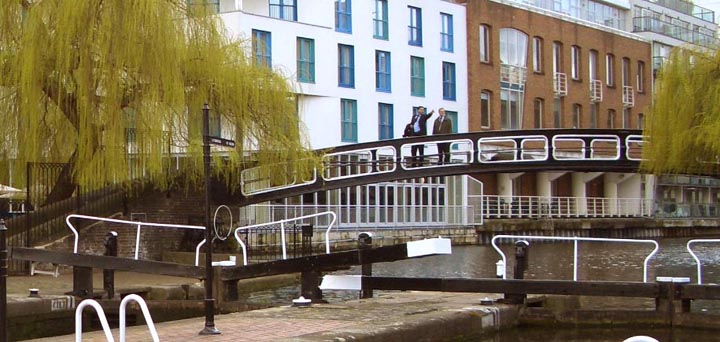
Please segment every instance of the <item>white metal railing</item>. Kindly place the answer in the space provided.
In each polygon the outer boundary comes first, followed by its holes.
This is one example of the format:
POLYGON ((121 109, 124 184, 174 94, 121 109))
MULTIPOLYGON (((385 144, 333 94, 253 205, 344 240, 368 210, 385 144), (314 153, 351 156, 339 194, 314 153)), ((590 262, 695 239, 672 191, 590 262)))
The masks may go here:
POLYGON ((502 239, 509 239, 517 241, 522 240, 566 241, 573 241, 573 281, 578 281, 578 268, 579 254, 578 241, 591 242, 603 242, 648 244, 653 245, 654 249, 647 256, 644 260, 643 267, 643 282, 647 282, 648 272, 648 263, 651 257, 658 251, 659 247, 658 243, 653 240, 620 239, 604 238, 574 237, 539 236, 507 235, 497 235, 492 238, 491 243, 494 249, 501 255, 503 264, 502 278, 507 280, 507 259, 504 253, 497 245, 497 240, 502 239))
POLYGON ((697 266, 697 283, 702 285, 702 264, 696 253, 692 250, 691 245, 698 243, 720 243, 720 239, 693 239, 688 241, 686 247, 688 251, 691 255, 695 261, 697 266))
POLYGON ((556 72, 554 73, 553 82, 553 87, 554 93, 556 97, 562 97, 567 95, 567 75, 564 73, 556 72))
POLYGON ((623 86, 622 91, 622 102, 625 108, 626 107, 633 107, 634 105, 634 90, 632 86, 623 86))
POLYGON ((329 215, 331 218, 329 223, 325 232, 325 250, 328 255, 330 252, 330 236, 329 238, 330 231, 337 221, 335 212, 330 211, 329 211, 280 220, 272 222, 251 225, 235 228, 234 235, 236 240, 241 247, 243 254, 243 265, 248 265, 247 248, 245 244, 239 236, 239 232, 242 230, 249 230, 253 228, 257 228, 266 226, 270 226, 279 224, 281 232, 281 244, 283 260, 287 259, 287 250, 285 232, 285 223, 304 220, 324 215, 329 215))
MULTIPOLYGON (((71 214, 66 217, 66 223, 74 236, 74 242, 73 253, 78 254, 78 248, 79 234, 77 230, 70 221, 73 218, 93 220, 103 222, 108 222, 122 224, 133 225, 137 227, 136 234, 134 260, 139 258, 141 228, 144 226, 154 227, 188 229, 205 230, 205 226, 185 225, 173 224, 153 223, 106 218, 85 215, 71 214)), ((199 247, 206 242, 204 238, 196 247, 196 266, 198 265, 199 251, 199 247)))
POLYGON ((590 81, 590 101, 593 102, 602 102, 603 97, 602 86, 602 82, 603 81, 594 79, 590 81))
POLYGON ((501 64, 501 82, 504 82, 515 85, 523 85, 526 83, 527 75, 527 71, 525 67, 517 66, 518 65, 501 64))
MULTIPOLYGON (((391 205, 315 205, 311 204, 303 205, 275 205, 258 204, 249 206, 241 216, 243 222, 252 223, 279 222, 280 220, 329 211, 335 212, 337 219, 337 226, 334 230, 340 231, 371 228, 377 230, 411 227, 428 228, 426 229, 465 226, 471 226, 475 224, 474 214, 475 210, 473 206, 451 205, 436 204, 432 205, 403 205, 399 204, 391 205)), ((316 226, 326 224, 316 219, 316 226)))
POLYGON ((519 196, 483 195, 483 218, 539 218, 546 217, 550 218, 591 217, 595 218, 610 217, 652 217, 654 203, 653 199, 641 198, 615 198, 593 197, 562 197, 540 196, 519 196))
MULTIPOLYGON (((120 304, 119 315, 119 326, 120 342, 126 342, 126 306, 131 301, 135 301, 140 307, 144 317, 147 326, 150 332, 153 342, 160 341, 157 331, 146 303, 143 298, 136 294, 129 294, 123 298, 120 304)), ((76 342, 82 342, 82 312, 85 307, 90 306, 94 308, 100 321, 107 341, 113 342, 114 338, 110 329, 107 318, 101 305, 95 299, 86 299, 79 304, 75 312, 75 338, 76 342)))

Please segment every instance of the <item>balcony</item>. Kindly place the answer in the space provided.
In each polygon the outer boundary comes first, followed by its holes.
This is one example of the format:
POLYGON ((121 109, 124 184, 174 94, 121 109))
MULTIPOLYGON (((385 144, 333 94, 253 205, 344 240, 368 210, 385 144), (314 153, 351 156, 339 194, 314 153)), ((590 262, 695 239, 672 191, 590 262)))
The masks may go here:
POLYGON ((553 82, 553 88, 555 96, 556 97, 563 97, 567 95, 567 74, 563 73, 556 72, 554 75, 553 82))
POLYGON ((506 83, 512 87, 513 85, 518 86, 522 86, 526 83, 527 75, 527 71, 525 67, 518 66, 506 64, 501 64, 501 82, 506 83))
POLYGON ((652 32, 707 48, 715 48, 719 41, 713 35, 704 33, 697 31, 652 17, 643 16, 633 18, 633 32, 652 32))
POLYGON ((670 9, 680 12, 711 23, 715 22, 714 12, 712 10, 695 5, 691 1, 677 0, 649 0, 647 1, 664 7, 670 9))
POLYGON ((634 91, 633 87, 629 86, 623 86, 622 101, 624 107, 634 107, 634 91))
POLYGON ((589 91, 590 95, 590 101, 595 103, 602 102, 603 97, 602 88, 602 81, 598 80, 591 80, 590 83, 590 87, 589 91))

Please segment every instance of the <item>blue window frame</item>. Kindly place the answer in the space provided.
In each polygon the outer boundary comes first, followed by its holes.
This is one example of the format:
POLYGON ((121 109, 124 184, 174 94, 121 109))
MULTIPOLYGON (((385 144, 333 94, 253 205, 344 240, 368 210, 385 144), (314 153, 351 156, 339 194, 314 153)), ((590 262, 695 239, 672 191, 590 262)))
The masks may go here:
POLYGON ((376 91, 391 92, 391 57, 390 52, 376 50, 375 56, 376 74, 376 91))
POLYGON ((352 88, 355 86, 354 81, 354 47, 349 45, 338 44, 338 85, 341 87, 348 87, 352 88))
POLYGON ((411 95, 424 97, 425 95, 424 58, 419 57, 411 56, 411 95))
POLYGON ((269 0, 269 16, 275 18, 291 21, 297 21, 297 9, 296 0, 269 0))
POLYGON ((336 31, 341 32, 352 33, 352 19, 351 4, 351 0, 335 0, 335 27, 336 31))
POLYGON ((410 18, 408 29, 409 31, 408 45, 422 46, 422 10, 419 8, 411 6, 408 6, 410 18))
POLYGON ((349 99, 341 99, 341 138, 342 142, 358 142, 357 129, 357 101, 349 99))
POLYGON ((443 62, 442 66, 443 84, 443 99, 448 100, 456 100, 456 71, 454 63, 447 62, 443 62))
POLYGON ((297 80, 300 82, 311 83, 315 83, 315 64, 314 43, 313 39, 298 37, 297 40, 297 80))
POLYGON ((378 131, 379 140, 393 139, 393 105, 385 103, 378 103, 378 125, 379 133, 378 131))
POLYGON ((252 49, 254 53, 256 64, 261 66, 272 67, 272 62, 271 37, 271 33, 269 32, 258 30, 252 30, 252 49))
POLYGON ((373 37, 377 39, 389 40, 388 29, 388 5, 387 0, 375 0, 375 10, 373 22, 374 24, 374 28, 373 37))
POLYGON ((449 14, 441 13, 442 28, 441 35, 441 51, 454 52, 453 31, 453 16, 449 14))
POLYGON ((458 133, 458 114, 456 111, 452 111, 446 110, 445 113, 446 113, 446 117, 451 120, 452 126, 451 134, 452 133, 458 133))

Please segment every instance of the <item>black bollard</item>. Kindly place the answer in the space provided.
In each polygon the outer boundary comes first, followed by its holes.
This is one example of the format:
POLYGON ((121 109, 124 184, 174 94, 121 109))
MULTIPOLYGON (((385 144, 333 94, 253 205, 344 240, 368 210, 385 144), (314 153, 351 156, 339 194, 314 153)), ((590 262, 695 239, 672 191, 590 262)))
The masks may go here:
MULTIPOLYGON (((105 251, 104 255, 107 256, 118 257, 118 245, 117 238, 118 234, 114 231, 110 231, 105 235, 104 240, 105 251)), ((114 299, 114 270, 104 269, 103 272, 103 286, 107 293, 108 299, 114 299)))
POLYGON ((6 239, 7 228, 3 219, 0 219, 0 342, 8 342, 7 306, 7 289, 8 255, 6 239))
MULTIPOLYGON (((515 279, 524 279, 524 273, 528 266, 528 251, 529 245, 528 241, 524 240, 520 240, 515 242, 515 261, 513 277, 515 279)), ((504 296, 504 302, 510 304, 521 304, 525 303, 527 296, 526 294, 520 294, 506 293, 504 296)))
MULTIPOLYGON (((362 276, 372 276, 372 263, 365 262, 364 251, 372 248, 372 233, 367 232, 363 232, 358 235, 358 241, 357 241, 359 253, 359 261, 361 265, 361 272, 362 276)), ((373 298, 373 289, 361 289, 361 298, 373 298)))

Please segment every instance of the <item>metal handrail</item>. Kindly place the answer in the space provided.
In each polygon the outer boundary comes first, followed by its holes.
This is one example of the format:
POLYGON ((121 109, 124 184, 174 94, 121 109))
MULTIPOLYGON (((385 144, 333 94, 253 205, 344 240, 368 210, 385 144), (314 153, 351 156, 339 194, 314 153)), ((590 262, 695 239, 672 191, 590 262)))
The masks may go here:
POLYGON ((126 306, 129 301, 135 301, 140 307, 144 317, 144 319, 154 342, 159 342, 159 337, 145 300, 137 294, 129 294, 123 298, 120 304, 119 314, 119 318, 120 342, 126 342, 126 306))
POLYGON ((573 266, 573 281, 577 281, 578 265, 578 248, 577 241, 606 242, 635 243, 642 243, 651 244, 655 246, 652 252, 645 258, 643 266, 643 282, 647 282, 647 267, 649 259, 656 253, 659 248, 658 242, 651 240, 620 239, 606 238, 571 237, 541 236, 506 235, 497 235, 492 238, 491 243, 494 249, 501 255, 504 267, 502 277, 503 279, 507 279, 507 260, 505 255, 495 242, 499 239, 534 240, 567 241, 574 241, 573 266))
POLYGON ((75 311, 75 342, 82 342, 82 313, 83 309, 87 306, 92 306, 95 310, 97 314, 104 332, 107 342, 114 342, 114 338, 111 331, 108 323, 107 318, 102 307, 96 300, 92 299, 87 299, 79 303, 75 311))
POLYGON ((243 265, 248 265, 247 256, 247 248, 244 242, 240 239, 239 232, 241 230, 248 230, 259 227, 280 224, 283 260, 287 259, 287 251, 285 237, 285 230, 284 223, 289 222, 296 221, 323 215, 330 215, 332 218, 325 233, 326 254, 330 254, 330 239, 329 234, 331 229, 336 222, 336 214, 331 211, 325 211, 325 212, 313 214, 287 219, 280 220, 271 222, 251 225, 243 227, 237 227, 235 230, 234 235, 243 252, 243 265))
POLYGON ((720 239, 692 239, 687 242, 686 247, 688 251, 691 255, 695 261, 697 265, 697 270, 698 284, 702 284, 702 274, 701 269, 702 265, 700 260, 691 248, 691 245, 697 243, 716 243, 720 242, 720 239))
MULTIPOLYGON (((124 224, 135 225, 137 226, 136 236, 135 253, 134 259, 138 259, 139 255, 140 235, 141 226, 149 226, 169 228, 194 229, 205 230, 205 226, 186 225, 142 222, 140 221, 132 221, 99 217, 75 214, 71 214, 66 217, 66 223, 74 235, 74 242, 73 253, 78 254, 78 245, 79 235, 77 230, 69 220, 73 218, 85 219, 124 224)), ((204 238, 198 245, 196 249, 196 266, 198 265, 199 247, 206 242, 204 238)))

